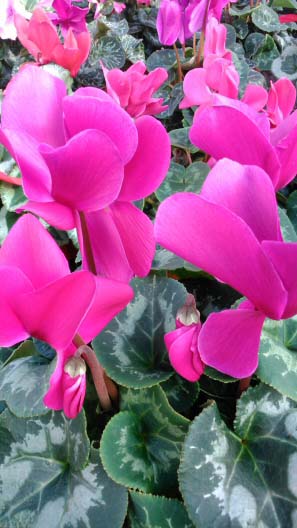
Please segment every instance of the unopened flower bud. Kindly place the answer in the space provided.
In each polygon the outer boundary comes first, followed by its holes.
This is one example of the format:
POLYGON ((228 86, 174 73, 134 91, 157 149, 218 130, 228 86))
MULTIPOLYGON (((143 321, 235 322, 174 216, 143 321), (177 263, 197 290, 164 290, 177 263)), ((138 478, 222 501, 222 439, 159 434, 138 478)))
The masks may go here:
POLYGON ((73 356, 65 363, 64 368, 64 372, 68 374, 71 378, 75 378, 75 377, 84 375, 86 372, 86 364, 84 360, 80 357, 77 357, 73 356))
POLYGON ((179 323, 185 326, 191 326, 192 324, 196 324, 200 323, 200 314, 196 307, 196 304, 194 296, 192 294, 188 294, 185 304, 178 310, 176 318, 178 323, 179 323))

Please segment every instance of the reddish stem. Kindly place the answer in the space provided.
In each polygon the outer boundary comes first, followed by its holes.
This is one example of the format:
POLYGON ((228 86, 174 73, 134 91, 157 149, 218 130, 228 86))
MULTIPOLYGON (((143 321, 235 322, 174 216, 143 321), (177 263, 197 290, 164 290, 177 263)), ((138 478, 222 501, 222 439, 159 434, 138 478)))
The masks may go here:
POLYGON ((0 172, 0 180, 5 182, 8 183, 18 186, 22 186, 22 179, 20 178, 13 177, 6 174, 1 171, 0 172))

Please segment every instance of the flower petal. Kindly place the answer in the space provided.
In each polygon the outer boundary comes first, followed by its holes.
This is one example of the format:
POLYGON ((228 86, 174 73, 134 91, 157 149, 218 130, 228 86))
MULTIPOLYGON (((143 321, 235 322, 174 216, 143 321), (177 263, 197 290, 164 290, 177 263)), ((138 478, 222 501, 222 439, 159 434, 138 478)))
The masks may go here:
POLYGON ((79 271, 62 278, 34 292, 22 295, 18 298, 18 302, 15 311, 17 315, 30 335, 46 342, 56 349, 65 349, 71 342, 87 312, 93 300, 96 288, 96 283, 95 278, 91 273, 84 271, 79 271))
POLYGON ((164 337, 165 343, 168 350, 170 362, 176 372, 186 379, 192 382, 197 381, 203 373, 204 367, 199 356, 197 340, 200 328, 198 328, 196 324, 188 327, 183 327, 168 333, 164 337), (193 348, 193 340, 195 344, 193 348), (192 359, 195 355, 195 360, 192 359))
POLYGON ((71 208, 63 205, 56 202, 40 202, 28 201, 26 204, 18 209, 17 212, 21 212, 23 211, 30 212, 42 218, 51 225, 57 228, 57 229, 68 230, 75 228, 76 223, 74 214, 71 208))
POLYGON ((278 179, 279 163, 278 158, 273 147, 257 125, 238 109, 225 106, 212 106, 195 113, 194 122, 190 132, 190 138, 193 144, 218 160, 226 157, 243 164, 252 165, 257 165, 266 171, 271 178, 274 185, 276 184, 278 179))
POLYGON ((52 179, 52 195, 55 200, 74 209, 81 211, 88 211, 100 209, 106 206, 117 197, 122 183, 123 175, 123 165, 118 150, 107 135, 97 130, 85 130, 70 139, 66 145, 56 149, 44 145, 40 145, 40 150, 50 170, 52 179))
POLYGON ((138 132, 138 147, 131 161, 126 165, 124 179, 119 199, 125 201, 132 201, 140 199, 147 196, 156 190, 165 178, 169 168, 171 152, 171 148, 169 136, 164 127, 158 120, 150 116, 142 116, 136 120, 136 124, 138 132))
POLYGON ((199 267, 236 289, 248 298, 258 308, 273 318, 281 317, 287 298, 287 294, 279 277, 270 261, 264 253, 257 239, 247 224, 240 218, 226 208, 208 201, 201 197, 191 193, 178 193, 165 200, 160 206, 157 215, 155 225, 155 236, 157 241, 166 248, 199 267))
POLYGON ((116 201, 111 207, 114 222, 120 236, 129 264, 132 269, 134 274, 140 277, 145 277, 149 272, 151 268, 152 262, 155 252, 155 242, 153 230, 153 225, 150 219, 141 211, 135 206, 129 203, 116 201))
POLYGON ((265 320, 265 314, 255 310, 246 309, 242 310, 227 310, 217 313, 212 313, 202 327, 198 340, 198 346, 202 360, 208 365, 228 375, 238 378, 244 378, 252 375, 256 370, 258 363, 258 352, 262 328, 265 320))
POLYGON ((28 214, 21 217, 11 229, 0 251, 0 264, 19 268, 31 282, 35 288, 40 288, 69 274, 70 273, 68 263, 64 255, 52 237, 41 224, 33 215, 28 214))
POLYGON ((207 176, 200 195, 211 202, 221 205, 232 211, 247 223, 259 241, 266 240, 276 240, 280 239, 280 226, 274 188, 268 175, 260 167, 254 166, 244 166, 228 159, 224 159, 219 161, 207 176))
POLYGON ((297 251, 297 243, 289 243, 270 241, 263 241, 262 246, 264 251, 275 267, 284 285, 288 292, 288 301, 284 312, 281 318, 288 318, 297 314, 297 277, 296 273, 297 251))
POLYGON ((115 103, 111 101, 101 100, 97 97, 83 97, 74 95, 65 98, 64 103, 65 124, 68 135, 71 137, 86 129, 95 129, 107 135, 117 148, 121 156, 123 163, 127 163, 131 159, 135 152, 138 138, 137 134, 137 130, 133 121, 129 115, 115 103))
POLYGON ((58 146, 64 144, 63 122, 62 101, 66 94, 66 85, 62 80, 35 66, 29 65, 23 68, 16 74, 8 85, 5 91, 5 96, 2 107, 2 127, 17 129, 27 133, 40 142, 44 142, 54 146, 58 146))

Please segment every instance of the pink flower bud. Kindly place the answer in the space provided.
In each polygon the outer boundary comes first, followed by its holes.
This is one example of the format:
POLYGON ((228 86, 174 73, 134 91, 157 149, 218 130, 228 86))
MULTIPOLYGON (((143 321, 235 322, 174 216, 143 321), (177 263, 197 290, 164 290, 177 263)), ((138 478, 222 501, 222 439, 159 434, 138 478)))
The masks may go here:
POLYGON ((84 360, 80 357, 76 357, 72 357, 65 363, 62 382, 63 390, 63 409, 66 416, 71 419, 75 418, 80 412, 82 408, 86 391, 86 365, 84 360))

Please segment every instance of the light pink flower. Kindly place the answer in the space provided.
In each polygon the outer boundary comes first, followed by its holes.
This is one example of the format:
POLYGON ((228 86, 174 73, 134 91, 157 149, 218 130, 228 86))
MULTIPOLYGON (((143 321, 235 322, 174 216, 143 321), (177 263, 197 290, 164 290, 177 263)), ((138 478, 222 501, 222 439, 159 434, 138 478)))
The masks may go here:
POLYGON ((240 378, 249 376, 257 369, 260 337, 263 324, 266 317, 277 320, 291 317, 297 313, 297 285, 295 267, 297 256, 297 243, 284 243, 281 234, 274 188, 268 175, 257 166, 244 166, 227 159, 218 162, 209 174, 199 195, 184 193, 173 195, 162 203, 158 211, 155 224, 155 235, 158 242, 184 259, 191 262, 237 290, 248 299, 235 310, 227 310, 211 314, 203 325, 198 338, 198 349, 203 362, 229 375, 240 378))
POLYGON ((168 106, 162 106, 164 98, 155 98, 151 96, 158 90, 168 77, 167 71, 163 68, 157 68, 151 72, 146 73, 146 67, 144 63, 140 61, 131 66, 124 72, 119 69, 115 69, 109 70, 101 64, 105 78, 107 93, 123 108, 134 118, 144 115, 154 115, 162 112, 168 108, 168 106))
POLYGON ((15 26, 14 17, 17 14, 22 16, 28 19, 32 15, 24 8, 24 4, 19 0, 1 0, 0 5, 0 39, 10 39, 15 40, 17 37, 17 31, 15 26))

